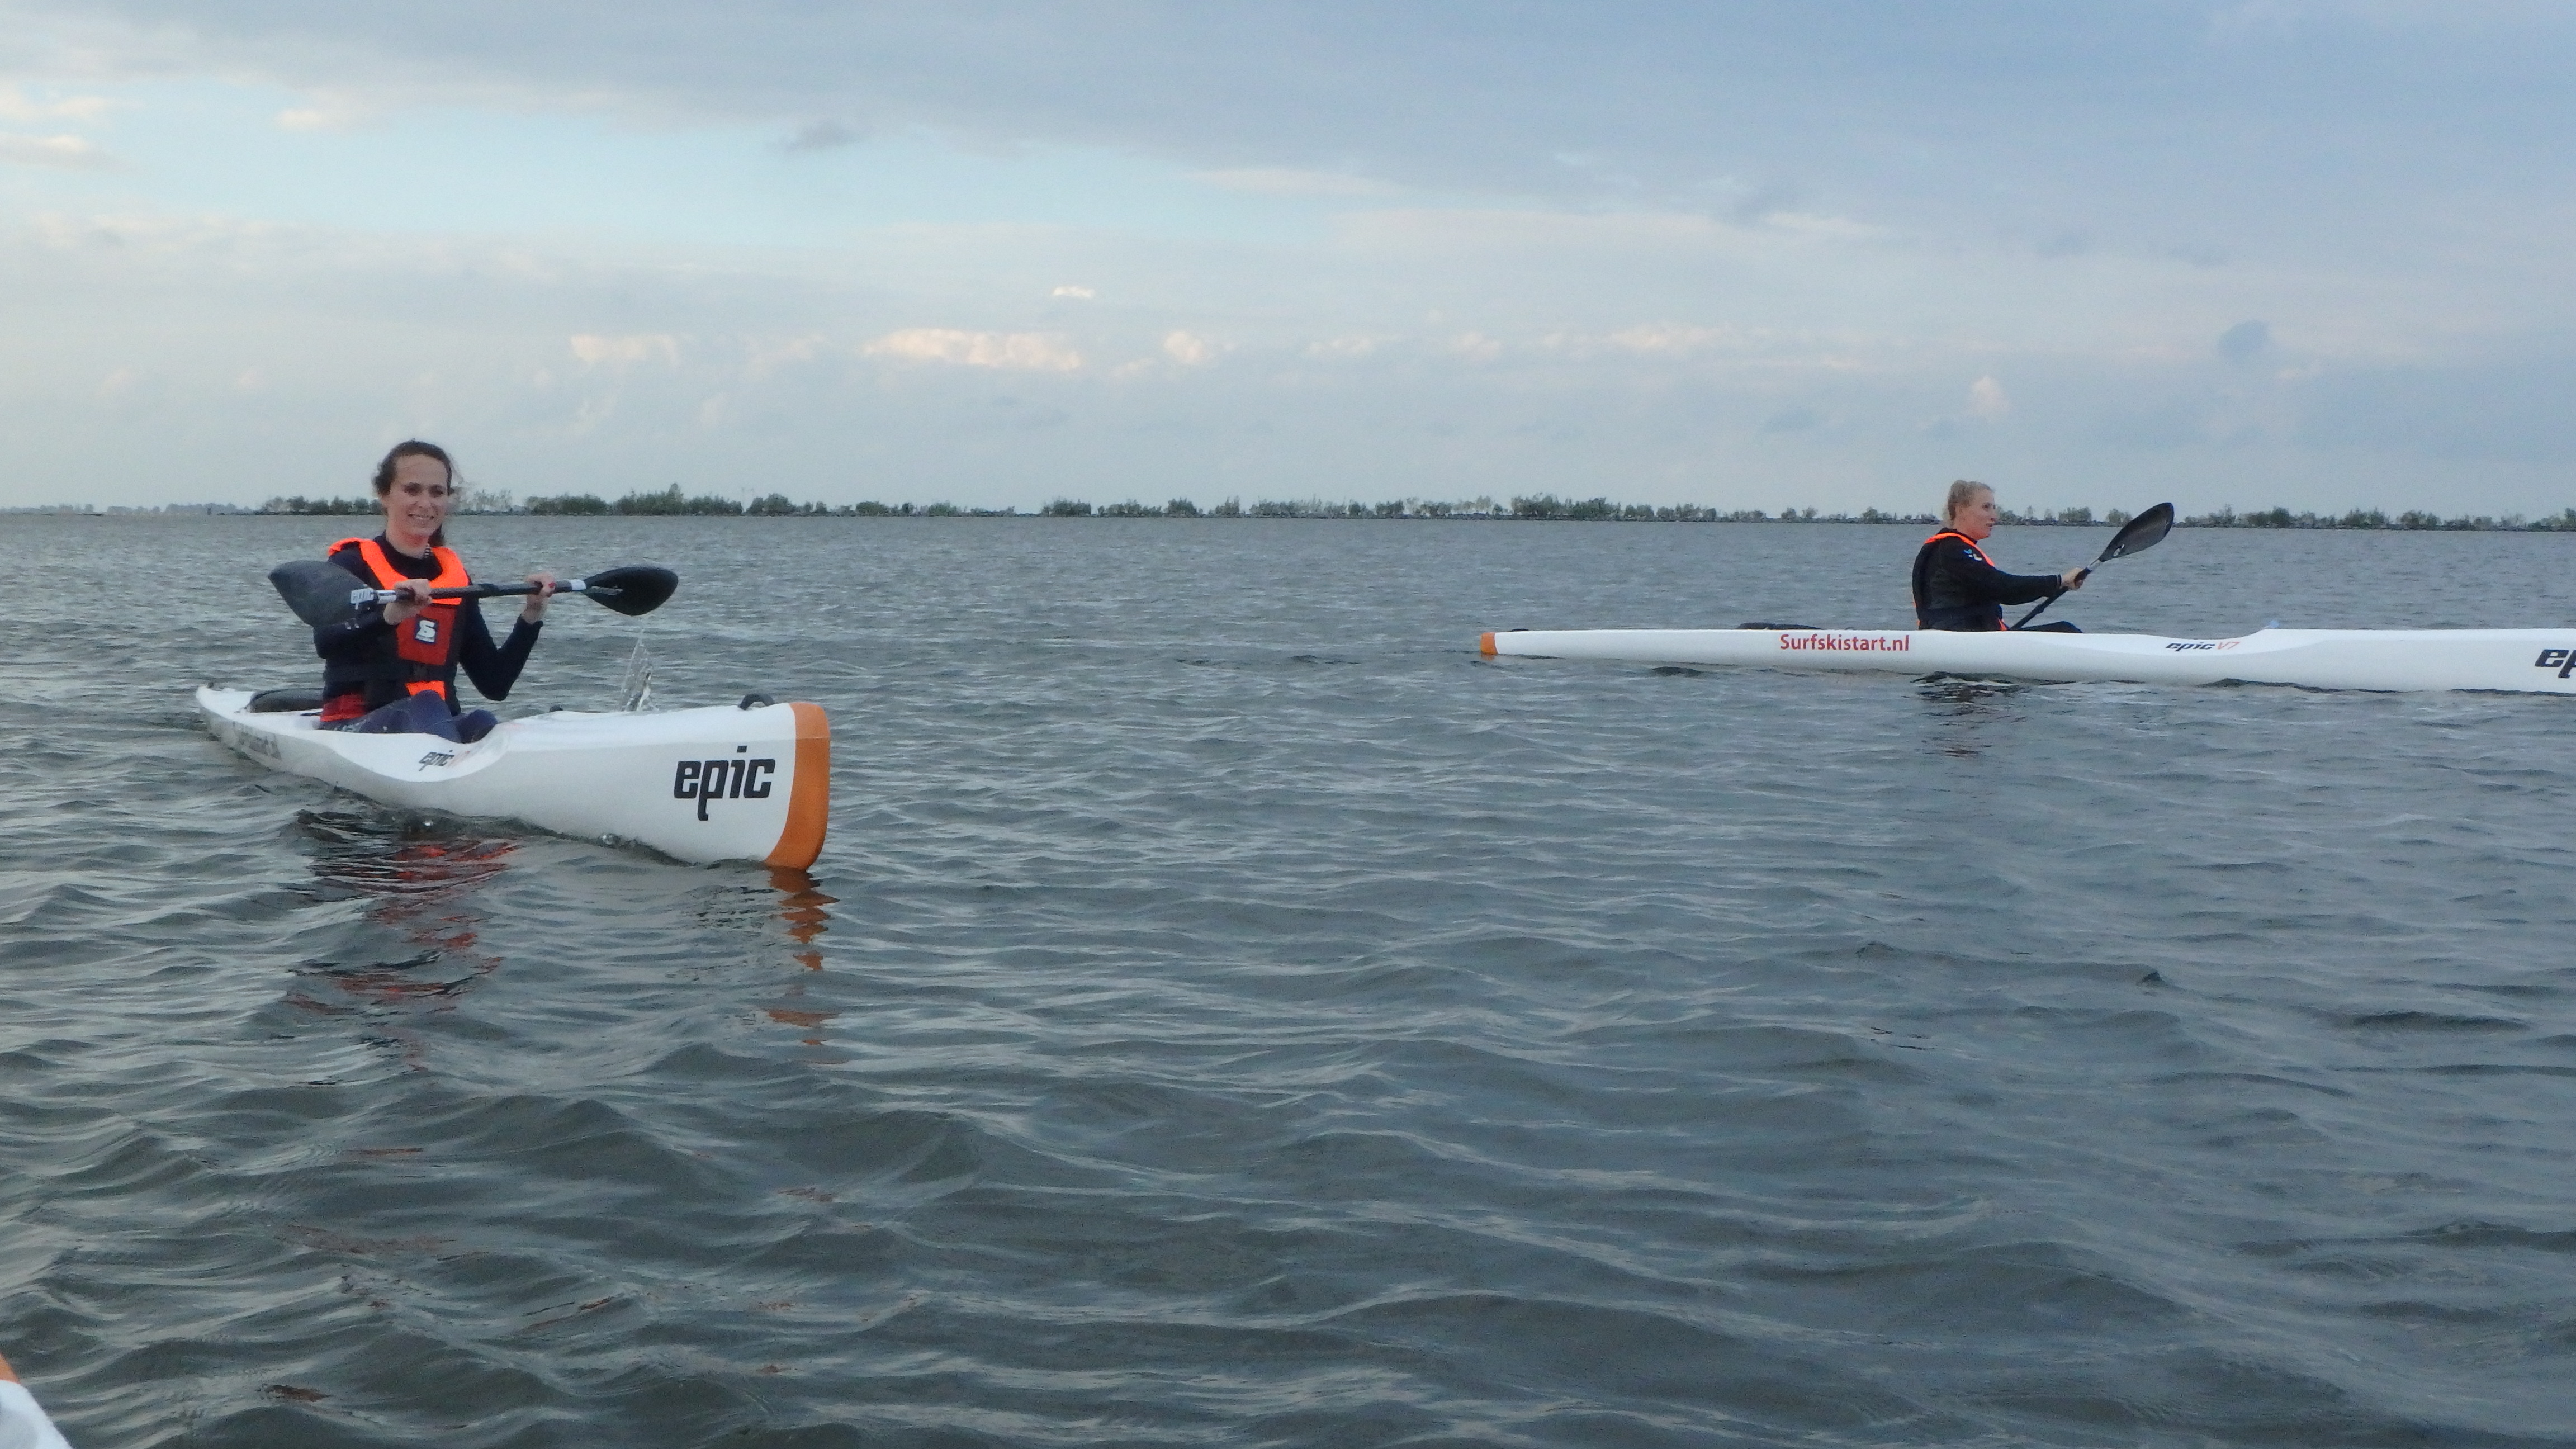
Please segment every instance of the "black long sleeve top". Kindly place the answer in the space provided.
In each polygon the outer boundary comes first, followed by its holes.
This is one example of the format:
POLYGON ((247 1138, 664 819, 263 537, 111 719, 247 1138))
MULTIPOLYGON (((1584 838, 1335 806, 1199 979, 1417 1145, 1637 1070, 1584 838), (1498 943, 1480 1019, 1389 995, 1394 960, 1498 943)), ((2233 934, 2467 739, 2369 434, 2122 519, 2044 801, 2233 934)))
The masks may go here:
MULTIPOLYGON (((507 639, 496 646, 475 599, 461 599, 457 615, 457 643, 453 658, 484 697, 497 701, 505 699, 524 666, 543 625, 517 619, 507 639)), ((381 607, 355 609, 347 619, 313 629, 314 647, 326 664, 357 671, 390 650, 392 630, 381 607)), ((380 534, 376 540, 396 569, 408 577, 427 579, 436 576, 440 569, 434 555, 415 558, 393 549, 380 534)), ((390 677, 366 680, 363 707, 370 710, 406 697, 405 686, 390 677)), ((354 547, 335 552, 330 560, 349 572, 362 586, 376 586, 354 547)), ((452 670, 448 694, 453 707, 452 670)))
POLYGON ((1972 544, 1957 534, 1944 532, 1926 540, 1913 566, 1913 590, 1919 628, 1958 631, 1990 631, 2003 629, 2002 607, 2056 597, 2066 591, 2062 578, 2055 575, 2016 575, 1999 570, 1972 544))

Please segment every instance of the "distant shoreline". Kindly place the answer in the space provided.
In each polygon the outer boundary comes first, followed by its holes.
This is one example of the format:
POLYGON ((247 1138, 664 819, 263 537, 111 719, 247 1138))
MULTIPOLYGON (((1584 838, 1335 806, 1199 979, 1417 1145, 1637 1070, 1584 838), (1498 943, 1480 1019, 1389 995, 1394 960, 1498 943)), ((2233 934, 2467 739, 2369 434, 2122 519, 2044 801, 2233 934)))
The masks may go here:
MULTIPOLYGON (((1548 494, 1451 502, 1411 498, 1374 503, 1263 499, 1248 505, 1233 497, 1206 509, 1185 498, 1157 506, 1131 500, 1105 505, 1060 498, 1032 511, 869 501, 839 505, 797 503, 778 493, 746 502, 709 495, 687 496, 675 485, 663 491, 634 493, 613 501, 586 494, 516 499, 505 493, 470 495, 459 516, 676 517, 1276 518, 1546 522, 1938 525, 1934 515, 1887 513, 1874 508, 1826 514, 1810 507, 1768 511, 1617 503, 1604 498, 1568 501, 1548 494)), ((2274 508, 2240 511, 2232 507, 2176 520, 2177 527, 2291 530, 2576 532, 2576 507, 2535 519, 2516 514, 2445 517, 2417 510, 2391 516, 2377 509, 2356 509, 2337 515, 2274 508)), ((150 516, 154 515, 371 517, 377 512, 372 498, 312 499, 298 496, 271 499, 254 509, 225 503, 103 508, 89 504, 6 508, 0 514, 46 516, 150 516)), ((2025 514, 2003 513, 2001 523, 2027 527, 2110 527, 2129 521, 2127 512, 2079 507, 2025 514)))

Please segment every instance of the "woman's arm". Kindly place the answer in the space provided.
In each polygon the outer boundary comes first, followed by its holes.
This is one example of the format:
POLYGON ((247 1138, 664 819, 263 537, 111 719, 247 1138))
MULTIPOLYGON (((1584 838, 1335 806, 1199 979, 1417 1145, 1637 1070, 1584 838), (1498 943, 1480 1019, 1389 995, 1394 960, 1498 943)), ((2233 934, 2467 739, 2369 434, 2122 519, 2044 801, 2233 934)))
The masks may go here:
POLYGON ((505 641, 495 646, 477 600, 466 599, 459 610, 458 662, 482 695, 494 701, 504 700, 518 677, 542 629, 542 623, 519 618, 505 641))
POLYGON ((2067 590, 2066 582, 2058 575, 2015 575, 1991 566, 1963 543, 1946 549, 1946 573, 1959 595, 1970 602, 2015 605, 2058 596, 2067 590))

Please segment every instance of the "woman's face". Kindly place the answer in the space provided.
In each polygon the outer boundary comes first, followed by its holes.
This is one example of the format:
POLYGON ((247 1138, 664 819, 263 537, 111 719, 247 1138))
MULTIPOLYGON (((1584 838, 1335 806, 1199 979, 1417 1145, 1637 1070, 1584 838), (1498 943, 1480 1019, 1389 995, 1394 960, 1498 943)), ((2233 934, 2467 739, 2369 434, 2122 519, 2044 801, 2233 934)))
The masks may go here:
POLYGON ((1991 535, 1998 520, 1998 506, 1991 490, 1979 490, 1970 501, 1962 506, 1952 520, 1952 528, 1972 541, 1981 541, 1991 535))
POLYGON ((392 483, 383 499, 389 536, 394 542, 419 546, 440 530, 452 504, 453 492, 447 467, 434 458, 411 453, 396 460, 392 483))

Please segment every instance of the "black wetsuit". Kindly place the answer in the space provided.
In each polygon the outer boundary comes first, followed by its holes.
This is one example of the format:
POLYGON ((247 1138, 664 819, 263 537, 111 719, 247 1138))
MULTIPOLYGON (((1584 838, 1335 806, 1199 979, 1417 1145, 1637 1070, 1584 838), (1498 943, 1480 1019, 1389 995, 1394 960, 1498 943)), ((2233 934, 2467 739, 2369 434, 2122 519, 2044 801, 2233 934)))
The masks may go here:
MULTIPOLYGON (((407 690, 388 662, 394 655, 392 630, 378 608, 360 610, 347 621, 314 628, 314 647, 325 662, 325 698, 363 688, 365 711, 406 699, 407 690)), ((453 658, 487 699, 504 700, 520 673, 543 625, 517 620, 506 641, 496 646, 480 613, 478 600, 458 599, 456 647, 453 658)), ((409 578, 436 578, 440 567, 434 555, 415 558, 393 549, 381 534, 375 539, 393 567, 409 578)), ((377 586, 356 547, 336 551, 330 558, 366 587, 377 586)), ((456 712, 454 669, 449 670, 446 693, 451 713, 456 712)))
POLYGON ((1913 593, 1919 629, 1955 631, 1995 631, 2003 629, 2002 607, 2056 598, 2066 590, 2062 579, 2055 575, 2024 576, 2007 573, 1995 567, 1969 539, 1947 530, 1926 540, 1913 565, 1913 593))

